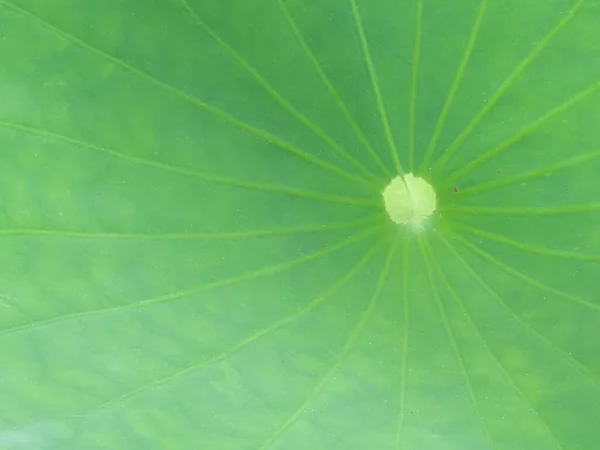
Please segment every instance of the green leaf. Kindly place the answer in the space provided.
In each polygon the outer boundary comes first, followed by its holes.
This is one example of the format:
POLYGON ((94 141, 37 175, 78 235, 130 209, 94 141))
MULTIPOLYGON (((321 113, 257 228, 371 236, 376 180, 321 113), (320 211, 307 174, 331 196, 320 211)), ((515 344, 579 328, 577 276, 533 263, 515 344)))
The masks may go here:
POLYGON ((596 449, 600 440, 600 298, 597 283, 600 266, 600 106, 600 3, 596 0, 466 0, 460 1, 318 0, 0 0, 0 449, 286 449, 461 449, 596 449), (382 193, 394 177, 401 195, 398 225, 387 214, 382 193))

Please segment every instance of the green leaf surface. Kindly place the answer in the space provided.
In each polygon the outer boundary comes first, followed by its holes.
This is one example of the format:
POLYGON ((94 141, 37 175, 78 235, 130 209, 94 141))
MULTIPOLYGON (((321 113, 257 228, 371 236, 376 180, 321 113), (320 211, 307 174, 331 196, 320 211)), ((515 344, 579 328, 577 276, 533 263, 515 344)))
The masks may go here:
POLYGON ((409 0, 104 0, 0 0, 0 450, 194 449, 499 450, 597 449, 600 441, 600 181, 600 3, 596 0, 409 0), (381 192, 393 177, 410 173, 426 179, 437 192, 437 211, 421 231, 394 224, 386 215, 381 192))

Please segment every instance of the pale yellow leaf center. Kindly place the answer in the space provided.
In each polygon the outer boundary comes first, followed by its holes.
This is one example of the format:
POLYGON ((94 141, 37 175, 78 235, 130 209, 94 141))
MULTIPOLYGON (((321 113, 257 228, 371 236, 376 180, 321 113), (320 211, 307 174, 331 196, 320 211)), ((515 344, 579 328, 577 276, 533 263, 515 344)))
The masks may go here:
POLYGON ((436 210, 436 194, 432 186, 422 178, 415 177, 411 172, 403 176, 405 177, 398 176, 392 179, 382 193, 386 210, 391 220, 398 224, 408 225, 416 229, 422 229, 426 219, 430 217, 436 210))

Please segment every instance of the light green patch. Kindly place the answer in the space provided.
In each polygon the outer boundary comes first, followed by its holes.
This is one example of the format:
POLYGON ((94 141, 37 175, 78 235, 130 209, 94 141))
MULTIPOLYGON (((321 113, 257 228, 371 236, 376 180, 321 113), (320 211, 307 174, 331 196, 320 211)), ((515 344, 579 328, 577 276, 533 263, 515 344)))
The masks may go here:
POLYGON ((386 210, 390 218, 394 223, 406 225, 416 230, 420 230, 424 228, 425 222, 435 211, 436 207, 436 195, 433 187, 422 178, 415 177, 411 172, 403 176, 398 176, 392 179, 385 188, 382 194, 386 210))

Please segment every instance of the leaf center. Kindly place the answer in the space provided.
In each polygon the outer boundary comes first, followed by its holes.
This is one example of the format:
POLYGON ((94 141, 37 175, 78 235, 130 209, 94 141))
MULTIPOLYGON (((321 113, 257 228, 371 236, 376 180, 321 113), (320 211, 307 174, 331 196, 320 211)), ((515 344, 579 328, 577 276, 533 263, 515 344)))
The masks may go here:
POLYGON ((415 229, 419 230, 423 229, 424 223, 436 210, 436 194, 432 186, 422 178, 415 177, 411 172, 403 176, 398 176, 394 177, 385 188, 382 194, 386 210, 391 220, 396 223, 410 226, 415 229))

